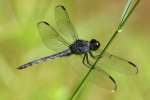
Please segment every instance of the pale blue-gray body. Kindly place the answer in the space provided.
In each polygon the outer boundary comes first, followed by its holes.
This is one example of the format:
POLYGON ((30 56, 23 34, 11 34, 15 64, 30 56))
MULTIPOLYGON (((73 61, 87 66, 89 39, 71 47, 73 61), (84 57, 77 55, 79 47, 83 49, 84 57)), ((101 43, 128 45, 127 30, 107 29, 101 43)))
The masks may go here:
POLYGON ((86 53, 90 51, 90 46, 88 41, 82 40, 79 40, 75 41, 71 46, 70 44, 70 49, 73 54, 77 54, 78 55, 86 53))
POLYGON ((46 61, 50 59, 53 59, 61 57, 68 56, 74 54, 80 55, 86 53, 90 51, 90 49, 89 42, 84 40, 78 40, 76 41, 72 44, 69 46, 69 48, 61 52, 51 55, 38 59, 35 60, 27 63, 23 65, 19 66, 18 70, 19 69, 23 69, 27 67, 32 66, 34 64, 38 64, 46 61))

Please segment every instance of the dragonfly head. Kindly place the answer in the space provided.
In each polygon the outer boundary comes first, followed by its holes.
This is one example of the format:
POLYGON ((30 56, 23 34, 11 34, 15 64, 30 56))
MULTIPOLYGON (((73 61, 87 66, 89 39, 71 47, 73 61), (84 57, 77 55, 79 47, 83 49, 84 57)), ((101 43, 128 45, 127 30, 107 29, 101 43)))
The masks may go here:
POLYGON ((97 50, 100 46, 99 40, 98 42, 96 39, 91 39, 90 44, 90 50, 94 50, 93 51, 97 50))

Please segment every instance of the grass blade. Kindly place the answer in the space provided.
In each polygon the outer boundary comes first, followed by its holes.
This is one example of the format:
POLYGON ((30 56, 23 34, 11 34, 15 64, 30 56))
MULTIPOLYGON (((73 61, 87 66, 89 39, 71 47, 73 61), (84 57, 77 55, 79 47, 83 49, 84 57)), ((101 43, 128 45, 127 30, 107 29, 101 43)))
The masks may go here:
POLYGON ((76 89, 73 93, 70 99, 68 100, 73 100, 81 88, 88 77, 93 70, 97 63, 108 48, 111 44, 112 42, 115 38, 117 34, 121 32, 122 28, 127 21, 130 16, 135 9, 138 4, 139 4, 140 0, 128 0, 123 12, 121 18, 121 20, 116 30, 113 34, 112 36, 106 45, 103 50, 100 54, 98 58, 96 60, 92 66, 81 81, 76 89))

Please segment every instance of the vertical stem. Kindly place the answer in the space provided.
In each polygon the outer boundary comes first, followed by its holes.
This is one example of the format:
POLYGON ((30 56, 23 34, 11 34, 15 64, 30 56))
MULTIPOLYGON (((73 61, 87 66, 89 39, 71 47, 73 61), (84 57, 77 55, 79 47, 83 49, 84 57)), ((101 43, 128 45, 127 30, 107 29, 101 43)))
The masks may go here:
POLYGON ((95 67, 97 63, 108 48, 111 44, 114 39, 117 35, 119 33, 120 33, 122 28, 127 21, 127 20, 130 16, 140 1, 141 0, 136 0, 134 6, 133 4, 133 7, 131 3, 135 0, 130 0, 127 2, 127 6, 126 6, 122 16, 121 21, 118 26, 117 30, 115 31, 110 39, 106 45, 103 50, 98 57, 92 66, 81 81, 80 83, 74 92, 69 100, 73 100, 73 99, 77 94, 84 83, 88 77, 95 67), (130 9, 131 6, 131 11, 130 9))

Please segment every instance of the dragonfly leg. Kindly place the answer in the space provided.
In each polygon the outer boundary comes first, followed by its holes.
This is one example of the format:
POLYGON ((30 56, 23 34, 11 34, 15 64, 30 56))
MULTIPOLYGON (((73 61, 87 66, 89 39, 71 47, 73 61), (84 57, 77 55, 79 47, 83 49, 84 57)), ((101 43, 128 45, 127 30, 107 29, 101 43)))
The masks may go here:
POLYGON ((86 65, 85 62, 85 58, 86 54, 84 54, 84 56, 82 60, 82 62, 85 66, 86 65))
POLYGON ((86 55, 85 53, 82 61, 82 62, 86 67, 91 68, 93 64, 90 62, 89 57, 87 52, 86 55))
POLYGON ((84 55, 82 62, 86 67, 90 68, 91 67, 89 63, 89 61, 87 61, 87 58, 88 54, 87 53, 85 54, 84 55), (86 59, 86 63, 85 61, 86 59))
POLYGON ((91 57, 95 59, 101 55, 94 55, 90 50, 89 54, 91 57))
POLYGON ((89 53, 92 58, 96 58, 96 55, 95 57, 91 51, 89 53))
POLYGON ((89 60, 88 54, 87 53, 85 57, 86 57, 87 64, 91 67, 92 65, 89 60))
POLYGON ((89 67, 88 64, 85 63, 87 53, 86 55, 85 53, 82 61, 82 62, 85 66, 89 67))

